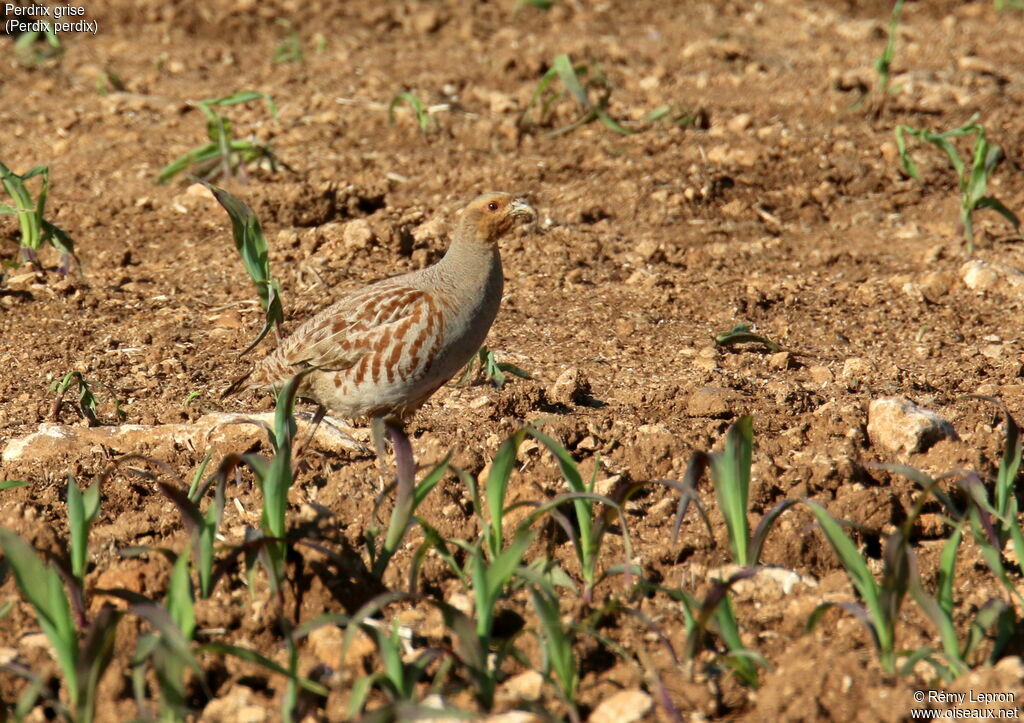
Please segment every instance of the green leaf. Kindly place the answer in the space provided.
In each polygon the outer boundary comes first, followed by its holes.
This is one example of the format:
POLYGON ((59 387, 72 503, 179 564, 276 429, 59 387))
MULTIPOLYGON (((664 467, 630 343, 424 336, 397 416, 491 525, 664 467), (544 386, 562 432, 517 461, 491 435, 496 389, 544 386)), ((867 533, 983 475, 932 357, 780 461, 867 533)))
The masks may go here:
POLYGON ((748 552, 750 537, 747 515, 753 443, 753 419, 748 415, 740 418, 729 430, 723 452, 711 454, 711 476, 719 504, 727 526, 730 546, 735 564, 746 565, 750 563, 748 552))
POLYGON ((990 209, 995 211, 1004 217, 1015 229, 1019 231, 1021 223, 1017 215, 1010 210, 1000 201, 993 197, 983 197, 978 199, 974 206, 975 209, 990 209))
POLYGON ((33 608, 37 619, 53 648, 55 656, 65 677, 71 697, 71 708, 77 708, 78 683, 77 678, 77 662, 79 654, 78 638, 67 597, 64 592, 60 576, 50 565, 44 565, 33 549, 19 536, 4 528, 0 528, 0 546, 11 566, 16 582, 23 595, 33 608))

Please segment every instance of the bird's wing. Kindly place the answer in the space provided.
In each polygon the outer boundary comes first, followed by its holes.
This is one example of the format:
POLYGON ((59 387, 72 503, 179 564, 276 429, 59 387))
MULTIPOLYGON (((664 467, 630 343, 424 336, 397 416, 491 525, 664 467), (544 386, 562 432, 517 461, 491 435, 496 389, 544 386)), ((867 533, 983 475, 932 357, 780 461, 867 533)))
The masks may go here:
POLYGON ((441 346, 444 330, 444 320, 438 301, 430 292, 399 284, 375 284, 336 303, 302 325, 275 353, 275 365, 284 370, 290 368, 283 376, 293 374, 297 368, 314 367, 327 371, 339 371, 356 367, 357 377, 366 377, 378 381, 386 377, 390 380, 426 365, 441 346))

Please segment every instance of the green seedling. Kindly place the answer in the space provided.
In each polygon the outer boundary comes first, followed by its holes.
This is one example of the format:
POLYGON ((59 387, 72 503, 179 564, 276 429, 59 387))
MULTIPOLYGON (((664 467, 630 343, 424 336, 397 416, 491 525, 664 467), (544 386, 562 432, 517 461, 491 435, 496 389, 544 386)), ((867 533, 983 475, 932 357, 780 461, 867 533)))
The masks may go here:
POLYGON ((77 258, 74 252, 74 241, 65 231, 45 218, 46 204, 50 186, 49 171, 47 166, 38 166, 19 176, 0 162, 0 183, 13 202, 13 206, 0 204, 0 215, 17 215, 20 233, 20 244, 23 263, 29 264, 38 271, 42 270, 38 254, 44 244, 49 243, 62 255, 58 272, 65 275, 71 271, 73 261, 77 267, 77 258), (42 180, 38 195, 34 201, 25 182, 37 176, 42 180))
POLYGON ((267 430, 274 456, 270 459, 254 454, 242 455, 241 459, 253 472, 262 495, 261 530, 247 534, 247 539, 265 541, 260 550, 260 558, 266 569, 271 588, 280 594, 285 575, 286 559, 289 547, 286 517, 288 506, 288 492, 294 480, 292 465, 292 450, 296 429, 293 411, 295 396, 304 373, 292 378, 278 394, 273 431, 267 430))
POLYGON ((731 330, 727 332, 720 333, 714 336, 714 341, 717 346, 730 346, 743 343, 755 343, 763 345, 771 352, 777 352, 782 350, 781 346, 765 337, 755 334, 751 331, 752 326, 748 324, 739 324, 731 330))
POLYGON ((886 46, 881 55, 876 59, 874 67, 878 75, 878 90, 883 103, 890 94, 898 92, 899 88, 890 87, 891 77, 891 68, 895 53, 895 47, 898 31, 899 22, 902 11, 904 0, 895 0, 891 11, 888 29, 888 37, 886 46))
POLYGON ((246 354, 262 341, 271 329, 278 329, 283 322, 284 318, 279 281, 271 277, 267 242, 258 218, 247 204, 223 189, 204 182, 205 186, 209 189, 231 218, 234 242, 249 275, 255 286, 262 307, 265 313, 264 325, 256 338, 240 355, 246 354))
POLYGON ((668 588, 645 581, 641 582, 641 588, 662 593, 680 604, 687 634, 684 654, 685 660, 694 661, 704 648, 709 633, 715 633, 725 646, 725 652, 716 655, 731 669, 743 684, 756 689, 760 685, 758 667, 769 668, 767 661, 757 653, 746 648, 742 641, 737 620, 728 594, 733 585, 756 574, 756 569, 747 567, 734 573, 725 580, 715 579, 702 601, 695 595, 681 589, 668 588))
POLYGON ((571 540, 584 582, 583 600, 591 602, 594 587, 611 575, 622 574, 628 586, 640 569, 630 563, 632 548, 628 527, 622 525, 624 560, 622 564, 610 566, 602 572, 599 567, 603 539, 615 520, 624 521, 623 506, 645 484, 621 484, 608 496, 595 494, 596 472, 589 482, 585 482, 575 462, 565 448, 549 436, 532 427, 525 427, 504 442, 492 462, 486 483, 486 514, 476 480, 463 470, 456 470, 469 490, 474 509, 483 526, 483 545, 489 559, 494 560, 504 552, 504 519, 514 508, 531 505, 535 509, 519 524, 515 532, 515 539, 519 539, 539 520, 550 514, 571 540), (505 501, 519 446, 527 435, 542 443, 554 457, 569 491, 546 501, 542 504, 522 502, 506 508, 505 501), (557 508, 572 503, 575 518, 571 523, 557 508))
POLYGON ((175 160, 160 171, 156 182, 163 184, 179 173, 189 169, 201 179, 211 180, 220 177, 244 177, 246 167, 249 163, 266 161, 272 171, 276 171, 278 162, 269 146, 256 141, 234 138, 231 122, 215 109, 265 99, 272 116, 277 116, 277 108, 270 96, 261 92, 243 91, 224 97, 201 100, 196 105, 207 120, 207 133, 210 142, 194 149, 175 160))
POLYGON ((1024 9, 1024 0, 994 0, 995 9, 1000 12, 1006 8, 1010 7, 1011 8, 1024 9))
MULTIPOLYGON (((451 456, 450 453, 417 484, 414 469, 400 470, 395 482, 395 501, 384 539, 380 540, 379 529, 370 527, 366 533, 366 544, 370 565, 371 574, 380 581, 390 561, 401 545, 408 531, 414 522, 422 523, 414 514, 431 490, 441 481, 448 469, 451 456)), ((407 437, 395 435, 391 437, 394 445, 408 446, 408 459, 412 460, 412 451, 407 437)), ((390 490, 386 490, 377 500, 378 508, 384 496, 390 490)))
POLYGON ((416 95, 410 92, 402 92, 395 95, 388 104, 388 116, 390 125, 394 125, 396 120, 395 109, 404 102, 408 104, 416 117, 419 128, 422 133, 426 134, 433 128, 439 127, 437 121, 431 116, 426 108, 416 95))
MULTIPOLYGON (((67 697, 67 707, 60 705, 58 710, 65 720, 92 723, 96 710, 98 685, 112 658, 116 629, 122 614, 106 604, 87 626, 81 638, 76 628, 69 599, 63 588, 61 576, 52 564, 45 564, 31 547, 19 536, 4 528, 0 528, 0 545, 11 568, 21 594, 32 607, 60 668, 67 697)), ((23 676, 30 680, 30 687, 19 703, 19 709, 27 712, 33 707, 41 690, 31 674, 23 676)), ((18 673, 17 669, 6 668, 12 672, 18 673)))
POLYGON ((549 679, 553 671, 563 701, 574 709, 580 676, 578 664, 573 649, 573 637, 563 624, 558 596, 554 589, 547 586, 531 585, 530 595, 540 623, 541 650, 543 654, 542 673, 549 679))
POLYGON ((795 504, 796 500, 783 500, 765 514, 751 535, 748 519, 749 493, 753 445, 753 421, 751 416, 743 416, 729 428, 723 452, 713 453, 696 452, 691 458, 682 486, 683 495, 676 524, 677 532, 686 508, 687 499, 698 500, 686 492, 693 490, 706 468, 710 468, 710 475, 720 510, 726 523, 730 551, 735 563, 742 566, 759 565, 761 553, 768 534, 782 512, 795 504))
POLYGON ((1017 216, 995 197, 985 195, 988 180, 1004 156, 999 145, 988 143, 983 125, 977 122, 979 114, 975 113, 966 124, 953 130, 937 133, 924 129, 917 129, 904 125, 897 126, 895 133, 897 147, 904 171, 913 178, 920 180, 920 173, 908 150, 905 137, 909 135, 933 145, 944 152, 956 172, 961 196, 960 219, 966 241, 968 255, 974 255, 973 213, 981 209, 991 209, 1000 214, 1019 232, 1020 222, 1017 216), (950 138, 973 136, 972 162, 968 170, 950 138))
POLYGON ((811 631, 822 615, 831 607, 839 607, 853 615, 867 627, 879 653, 881 666, 888 673, 896 673, 895 630, 903 600, 910 584, 912 570, 916 572, 912 552, 902 532, 898 530, 890 535, 885 546, 883 579, 881 583, 875 580, 865 560, 837 521, 831 517, 825 509, 813 501, 804 501, 816 518, 826 538, 835 551, 863 602, 826 602, 819 605, 808 620, 807 631, 811 631))
POLYGON ((28 482, 20 480, 7 480, 3 481, 0 481, 0 491, 28 486, 28 482))
POLYGON ((302 62, 304 58, 301 41, 291 22, 285 18, 279 18, 277 22, 288 32, 287 37, 279 42, 275 49, 272 60, 273 64, 278 64, 292 62, 302 62))
MULTIPOLYGON (((136 468, 128 468, 133 473, 153 482, 159 491, 179 509, 185 527, 191 535, 191 547, 195 552, 195 565, 198 573, 200 596, 207 600, 212 594, 219 575, 216 566, 216 542, 224 512, 225 500, 225 487, 227 479, 237 466, 244 463, 241 455, 233 454, 226 456, 217 471, 204 481, 203 476, 213 453, 212 448, 205 456, 194 475, 187 493, 183 491, 180 481, 178 485, 172 484, 157 476, 136 468), (199 505, 212 486, 213 497, 204 514, 199 505)), ((140 455, 127 455, 118 460, 118 465, 141 461, 157 465, 169 477, 176 480, 177 476, 169 465, 140 455)), ((138 554, 150 551, 149 548, 132 547, 122 550, 123 554, 138 554)))
POLYGON ((88 562, 88 537, 90 528, 99 511, 100 497, 100 486, 97 481, 83 493, 78 487, 73 476, 68 476, 67 504, 70 532, 70 545, 71 571, 79 587, 84 587, 84 579, 88 562))
POLYGON ((40 65, 50 60, 60 57, 64 53, 64 48, 55 32, 52 28, 45 31, 34 31, 21 34, 14 44, 14 54, 19 63, 27 67, 40 65))
POLYGON ((1000 600, 990 599, 976 613, 963 640, 959 638, 954 623, 957 616, 953 597, 955 570, 958 550, 963 536, 963 525, 959 523, 944 546, 940 557, 936 595, 932 596, 925 591, 919 576, 915 574, 911 578, 910 593, 938 630, 947 664, 942 665, 935 661, 929 648, 919 652, 916 657, 926 660, 947 683, 968 671, 971 665, 970 660, 991 631, 995 629, 994 642, 985 662, 991 666, 1002 657, 1016 629, 1017 621, 1012 606, 1000 600))
MULTIPOLYGON (((899 590, 903 584, 936 628, 941 639, 945 663, 939 662, 931 648, 925 647, 901 655, 907 656, 902 672, 909 672, 917 661, 925 661, 933 667, 941 678, 950 681, 966 672, 970 666, 969 661, 991 628, 995 628, 995 639, 988 661, 993 662, 999 658, 1012 636, 1015 615, 1011 606, 999 600, 988 600, 976 614, 963 641, 959 639, 954 624, 953 585, 958 552, 965 528, 971 529, 978 547, 993 573, 1012 589, 1012 585, 999 559, 1000 553, 992 520, 996 513, 988 504, 982 484, 974 473, 952 472, 934 479, 915 469, 904 465, 878 465, 878 467, 903 475, 920 486, 922 491, 898 529, 889 538, 885 553, 886 575, 881 585, 899 590), (943 549, 939 561, 937 589, 934 597, 924 589, 910 545, 913 527, 925 504, 934 497, 948 513, 947 523, 954 528, 943 549), (940 486, 943 480, 957 478, 958 485, 964 490, 969 507, 966 515, 940 486)), ((1015 430, 1008 423, 1008 449, 1016 442, 1015 430)), ((892 614, 899 613, 897 601, 892 614)))
POLYGON ((531 109, 536 105, 540 107, 538 122, 542 124, 548 122, 554 103, 567 96, 574 100, 581 114, 576 120, 566 126, 547 132, 546 137, 552 137, 567 133, 593 121, 598 120, 608 128, 620 134, 627 135, 636 132, 625 128, 610 116, 607 109, 611 90, 600 71, 592 74, 588 79, 586 89, 579 78, 589 72, 587 65, 574 65, 567 54, 562 54, 555 58, 550 69, 543 75, 519 121, 520 126, 526 127, 531 109), (550 87, 556 79, 562 81, 563 93, 555 93, 550 87), (599 92, 596 102, 591 100, 587 91, 591 88, 597 88, 599 92))
POLYGON ((123 92, 127 90, 127 86, 121 76, 109 69, 103 69, 96 81, 96 92, 100 95, 104 96, 112 92, 123 92))
POLYGON ((523 7, 530 7, 541 10, 548 10, 555 4, 556 0, 515 0, 513 15, 517 14, 523 7))
POLYGON ((506 381, 508 373, 525 380, 534 378, 527 372, 514 364, 503 362, 498 362, 494 352, 486 346, 482 346, 476 355, 469 362, 453 386, 458 387, 469 386, 475 378, 481 377, 497 389, 501 389, 506 381))
POLYGON ((385 624, 370 625, 367 620, 360 626, 376 643, 378 654, 383 665, 383 670, 363 675, 353 684, 348 710, 351 719, 358 719, 370 692, 375 688, 383 692, 393 706, 402 702, 413 703, 417 701, 417 686, 427 676, 427 668, 436 660, 446 654, 441 649, 432 648, 421 651, 411 658, 407 656, 401 629, 397 617, 389 626, 385 624))
MULTIPOLYGON (((86 380, 83 374, 76 371, 68 372, 60 381, 51 382, 51 389, 56 392, 57 396, 51 408, 51 419, 55 422, 59 421, 61 410, 67 402, 63 399, 73 386, 78 386, 78 399, 73 405, 74 410, 91 426, 100 426, 102 422, 98 414, 99 402, 91 390, 91 386, 102 387, 112 392, 110 387, 100 382, 86 380)), ((116 424, 123 421, 127 417, 116 396, 112 393, 111 398, 114 409, 112 422, 116 424)))
POLYGON ((662 105, 645 114, 642 120, 648 123, 663 121, 671 123, 681 128, 690 128, 707 129, 710 124, 709 113, 703 108, 693 109, 668 105, 662 105))

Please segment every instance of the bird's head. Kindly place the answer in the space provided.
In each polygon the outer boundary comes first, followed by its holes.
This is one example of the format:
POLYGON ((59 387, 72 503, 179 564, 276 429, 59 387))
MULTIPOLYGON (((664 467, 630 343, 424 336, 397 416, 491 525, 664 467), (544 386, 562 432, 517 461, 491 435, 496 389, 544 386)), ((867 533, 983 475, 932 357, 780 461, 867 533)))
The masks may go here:
POLYGON ((518 223, 536 219, 536 214, 533 208, 523 199, 504 192, 489 192, 479 196, 465 208, 459 222, 459 231, 467 237, 483 243, 494 244, 518 223))

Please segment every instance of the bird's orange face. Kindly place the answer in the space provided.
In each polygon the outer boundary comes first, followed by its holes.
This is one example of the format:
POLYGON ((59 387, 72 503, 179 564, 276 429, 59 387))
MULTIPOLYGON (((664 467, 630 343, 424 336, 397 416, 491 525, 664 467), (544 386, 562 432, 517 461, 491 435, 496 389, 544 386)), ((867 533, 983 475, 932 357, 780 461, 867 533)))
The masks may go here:
POLYGON ((536 214, 532 207, 524 200, 503 192, 492 192, 481 195, 468 205, 464 213, 461 223, 469 225, 476 240, 488 243, 495 243, 519 222, 535 219, 536 214))

